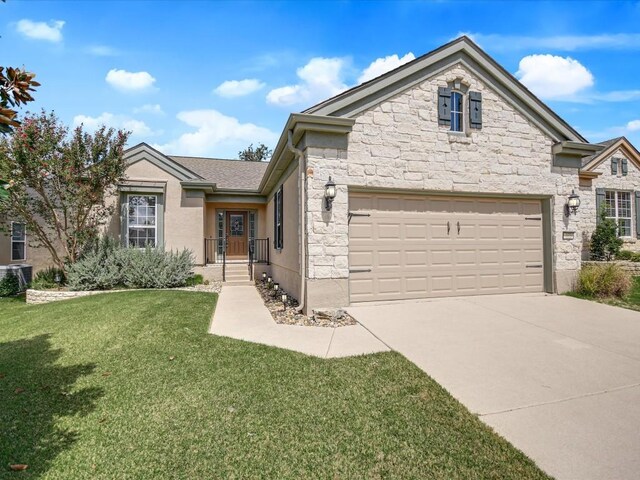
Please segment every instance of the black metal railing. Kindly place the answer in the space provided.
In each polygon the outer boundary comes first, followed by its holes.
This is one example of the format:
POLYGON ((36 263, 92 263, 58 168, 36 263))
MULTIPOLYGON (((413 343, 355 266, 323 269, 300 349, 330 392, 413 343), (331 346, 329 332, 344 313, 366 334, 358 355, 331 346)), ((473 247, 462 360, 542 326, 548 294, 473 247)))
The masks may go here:
POLYGON ((205 239, 205 261, 207 264, 222 263, 226 252, 226 238, 216 238, 210 237, 205 239))
POLYGON ((270 242, 268 237, 264 239, 252 239, 250 242, 250 246, 249 250, 250 258, 252 263, 266 264, 270 264, 270 250, 269 246, 270 242))
MULTIPOLYGON (((226 258, 227 242, 226 237, 218 238, 210 237, 204 239, 205 243, 205 264, 222 264, 222 273, 223 281, 226 281, 226 258)), ((270 265, 270 241, 268 237, 264 239, 250 239, 248 251, 248 266, 250 279, 253 280, 253 263, 270 265)))

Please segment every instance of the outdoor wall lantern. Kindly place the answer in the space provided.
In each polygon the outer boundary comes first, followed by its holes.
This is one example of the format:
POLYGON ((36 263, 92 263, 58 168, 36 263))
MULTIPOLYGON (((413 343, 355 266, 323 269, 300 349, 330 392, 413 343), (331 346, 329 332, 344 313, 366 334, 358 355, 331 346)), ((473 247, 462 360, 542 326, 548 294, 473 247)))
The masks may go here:
POLYGON ((572 214, 576 215, 579 205, 580 207, 580 199, 579 195, 575 193, 573 189, 571 195, 569 195, 567 203, 565 206, 565 212, 566 216, 570 216, 572 214))
POLYGON ((336 195, 336 184, 332 180, 331 175, 325 186, 325 191, 324 195, 325 199, 325 207, 327 211, 330 211, 332 207, 332 203, 336 195))

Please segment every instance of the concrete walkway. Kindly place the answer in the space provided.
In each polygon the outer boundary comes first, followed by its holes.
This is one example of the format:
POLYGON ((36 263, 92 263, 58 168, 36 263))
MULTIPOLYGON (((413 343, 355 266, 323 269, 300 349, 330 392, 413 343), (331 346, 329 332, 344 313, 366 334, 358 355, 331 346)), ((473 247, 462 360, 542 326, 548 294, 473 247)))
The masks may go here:
POLYGON ((255 286, 223 286, 208 333, 287 349, 322 358, 334 358, 388 351, 390 350, 361 325, 346 326, 337 328, 296 326, 277 324, 264 304, 255 286))
POLYGON ((564 296, 538 294, 489 296, 349 307, 347 311, 389 346, 404 355, 427 373, 485 422, 531 458, 544 470, 560 480, 638 479, 640 470, 640 313, 564 296))

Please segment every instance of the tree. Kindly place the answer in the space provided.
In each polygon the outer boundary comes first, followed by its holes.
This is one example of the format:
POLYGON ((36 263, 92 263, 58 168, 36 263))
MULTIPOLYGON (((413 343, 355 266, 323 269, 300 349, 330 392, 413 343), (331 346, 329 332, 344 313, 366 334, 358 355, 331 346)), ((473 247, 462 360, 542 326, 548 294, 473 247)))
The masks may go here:
MULTIPOLYGON (((17 112, 16 107, 25 104, 34 100, 30 93, 40 84, 34 80, 35 74, 31 73, 19 68, 4 67, 0 66, 0 135, 11 133, 20 123, 16 120, 17 112)), ((6 189, 8 182, 0 178, 0 201, 8 196, 6 189)))
POLYGON ((268 160, 272 153, 272 150, 265 145, 261 143, 254 149, 253 144, 250 144, 247 148, 243 150, 238 152, 239 159, 244 161, 259 162, 268 160))
POLYGON ((48 114, 44 111, 37 115, 27 116, 11 136, 0 137, 0 178, 8 179, 8 197, 0 203, 0 212, 18 216, 25 222, 36 247, 46 247, 57 267, 65 270, 65 263, 76 261, 85 246, 97 237, 100 229, 115 211, 115 202, 109 200, 116 192, 117 183, 125 176, 125 165, 123 151, 130 132, 102 127, 93 134, 85 133, 81 126, 70 132, 53 113, 48 114))
POLYGON ((619 253, 623 242, 618 235, 618 226, 614 220, 610 218, 606 218, 606 210, 604 204, 598 213, 600 218, 595 230, 592 234, 590 244, 590 255, 593 260, 604 260, 609 261, 616 257, 619 253))

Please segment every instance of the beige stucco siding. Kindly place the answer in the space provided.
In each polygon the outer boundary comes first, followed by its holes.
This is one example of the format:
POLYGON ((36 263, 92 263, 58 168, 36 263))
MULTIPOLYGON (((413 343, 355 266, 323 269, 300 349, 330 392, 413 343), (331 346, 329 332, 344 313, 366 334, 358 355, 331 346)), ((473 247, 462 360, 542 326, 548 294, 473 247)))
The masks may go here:
MULTIPOLYGON (((146 160, 141 160, 128 167, 126 174, 128 181, 166 182, 164 197, 164 224, 163 228, 165 249, 180 249, 187 248, 193 252, 196 264, 202 264, 204 260, 204 230, 205 220, 204 195, 191 197, 192 193, 183 190, 179 180, 150 162, 146 160)), ((120 235, 120 224, 118 220, 111 223, 110 233, 120 235)))
MULTIPOLYGON (((11 220, 6 220, 2 222, 2 231, 0 231, 0 265, 27 264, 32 266, 34 274, 41 270, 45 269, 54 265, 49 252, 46 248, 40 246, 36 247, 37 243, 28 230, 26 233, 26 260, 11 260, 11 247, 10 226, 11 220)), ((58 251, 62 252, 62 248, 58 251)))
POLYGON ((583 260, 589 260, 589 239, 595 228, 597 216, 596 205, 596 188, 602 188, 609 190, 621 190, 631 192, 632 214, 632 237, 624 239, 624 244, 622 248, 636 251, 640 251, 640 242, 638 242, 638 226, 636 222, 636 209, 633 191, 640 191, 640 170, 622 150, 616 150, 602 160, 602 162, 592 170, 601 174, 593 180, 589 186, 583 186, 575 192, 580 194, 581 204, 577 215, 578 227, 582 233, 581 238, 583 245, 583 260), (627 159, 628 169, 627 175, 623 176, 619 165, 617 171, 617 175, 613 175, 611 171, 611 161, 613 157, 621 159, 627 159))
POLYGON ((281 251, 274 248, 274 199, 273 195, 279 186, 272 192, 266 207, 266 236, 270 238, 271 253, 270 251, 271 270, 274 280, 279 283, 283 289, 293 295, 296 299, 300 299, 300 242, 299 238, 300 232, 299 225, 300 207, 297 175, 298 169, 294 167, 288 177, 282 179, 283 189, 283 247, 281 251))
POLYGON ((308 207, 309 279, 348 279, 348 188, 390 188, 407 190, 508 195, 525 195, 552 198, 554 262, 559 290, 566 290, 580 265, 582 242, 578 234, 574 240, 562 240, 562 231, 576 229, 576 218, 564 219, 563 208, 567 197, 578 184, 578 170, 552 167, 552 139, 474 73, 459 64, 357 115, 346 151, 322 148, 307 148, 308 169, 314 173, 308 182, 308 207), (464 134, 450 132, 448 127, 438 125, 438 87, 445 87, 459 77, 470 91, 482 92, 483 121, 482 130, 469 130, 464 134), (331 213, 322 210, 323 188, 330 174, 339 186, 331 213))

